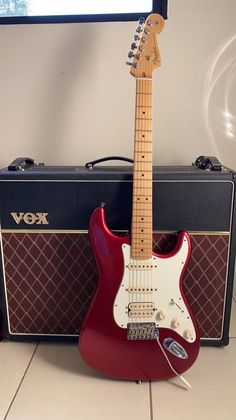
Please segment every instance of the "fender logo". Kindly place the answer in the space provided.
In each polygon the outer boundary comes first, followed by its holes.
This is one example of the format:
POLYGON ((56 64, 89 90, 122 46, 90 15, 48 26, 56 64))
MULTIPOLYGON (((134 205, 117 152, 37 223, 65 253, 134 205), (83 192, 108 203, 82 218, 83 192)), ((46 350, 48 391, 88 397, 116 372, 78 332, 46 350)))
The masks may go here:
POLYGON ((11 215, 18 226, 21 222, 27 223, 25 224, 30 225, 36 224, 39 225, 39 224, 48 225, 49 223, 47 219, 48 213, 39 213, 41 212, 34 213, 30 212, 24 213, 22 212, 18 213, 12 212, 11 215))

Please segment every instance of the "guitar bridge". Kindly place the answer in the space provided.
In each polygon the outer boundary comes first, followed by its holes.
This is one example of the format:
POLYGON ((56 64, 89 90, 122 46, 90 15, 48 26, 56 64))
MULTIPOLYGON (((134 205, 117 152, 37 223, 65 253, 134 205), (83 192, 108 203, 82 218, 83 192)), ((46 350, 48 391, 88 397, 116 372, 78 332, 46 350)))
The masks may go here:
POLYGON ((130 340, 152 340, 156 339, 157 330, 156 326, 157 325, 153 322, 149 323, 128 323, 127 326, 127 339, 130 340))

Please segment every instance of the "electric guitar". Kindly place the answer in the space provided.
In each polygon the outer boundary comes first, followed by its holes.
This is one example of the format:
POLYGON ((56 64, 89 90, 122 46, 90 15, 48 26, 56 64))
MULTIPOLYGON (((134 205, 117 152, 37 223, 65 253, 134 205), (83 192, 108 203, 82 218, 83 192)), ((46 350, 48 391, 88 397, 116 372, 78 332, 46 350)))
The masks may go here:
POLYGON ((157 254, 152 252, 152 71, 161 64, 156 35, 164 28, 164 19, 159 14, 151 14, 143 25, 138 26, 135 41, 130 47, 134 50, 128 54, 131 59, 131 73, 136 79, 136 101, 132 219, 131 234, 124 237, 118 236, 111 232, 106 223, 104 205, 94 210, 90 220, 89 231, 91 242, 99 273, 99 282, 96 292, 80 333, 79 346, 81 355, 85 362, 93 368, 111 377, 130 380, 160 380, 179 375, 191 367, 197 357, 199 350, 199 335, 195 319, 183 292, 183 277, 191 252, 191 243, 188 234, 184 232, 180 233, 175 247, 169 254, 157 254))

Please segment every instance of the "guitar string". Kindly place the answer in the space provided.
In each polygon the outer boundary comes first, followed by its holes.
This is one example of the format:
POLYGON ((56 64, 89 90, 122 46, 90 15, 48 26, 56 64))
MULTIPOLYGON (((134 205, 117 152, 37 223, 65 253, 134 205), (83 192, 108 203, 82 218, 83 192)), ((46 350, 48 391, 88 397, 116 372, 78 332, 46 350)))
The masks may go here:
MULTIPOLYGON (((152 270, 143 267, 152 261, 147 259, 142 260, 135 258, 130 258, 130 263, 133 267, 128 271, 132 271, 129 275, 129 287, 133 289, 129 293, 129 302, 148 302, 149 295, 146 290, 152 288, 152 270), (131 278, 131 286, 130 283, 130 276, 131 278)), ((135 128, 141 132, 143 130, 146 132, 148 122, 143 118, 139 119, 138 110, 138 105, 142 110, 142 106, 144 107, 146 112, 147 107, 152 111, 150 104, 150 99, 152 99, 152 86, 150 82, 153 79, 137 79, 136 84, 136 99, 135 122, 135 128), (150 95, 145 95, 140 98, 142 92, 148 93, 150 95)), ((145 155, 147 147, 147 139, 140 142, 141 150, 137 147, 137 143, 135 141, 135 157, 138 162, 135 162, 135 167, 138 171, 143 170, 145 171, 143 164, 137 157, 141 154, 145 155)), ((134 197, 134 193, 138 193, 137 198, 141 191, 141 187, 145 185, 147 187, 148 180, 141 180, 136 174, 133 192, 133 204, 137 196, 134 197)), ((138 228, 140 225, 136 210, 136 214, 133 214, 133 218, 135 215, 135 220, 131 221, 135 230, 135 234, 134 236, 134 230, 131 239, 135 236, 135 246, 137 246, 136 242, 141 243, 141 237, 138 232, 138 228)), ((150 245, 144 240, 144 247, 145 253, 149 249, 150 245)), ((137 131, 135 132, 135 140, 137 140, 137 131)), ((146 168, 146 159, 145 159, 144 163, 146 168)), ((147 236, 147 232, 145 232, 145 239, 147 236)), ((141 317, 138 321, 141 321, 143 317, 141 317)), ((148 198, 151 198, 150 193, 148 198)), ((152 199, 150 202, 152 206, 152 199)), ((143 209, 145 206, 143 203, 143 209)), ((148 215, 150 219, 150 214, 148 214, 148 215)), ((149 236, 148 240, 151 240, 149 236)), ((133 319, 131 319, 132 323, 133 319)), ((152 236, 152 229, 151 234, 152 236)))

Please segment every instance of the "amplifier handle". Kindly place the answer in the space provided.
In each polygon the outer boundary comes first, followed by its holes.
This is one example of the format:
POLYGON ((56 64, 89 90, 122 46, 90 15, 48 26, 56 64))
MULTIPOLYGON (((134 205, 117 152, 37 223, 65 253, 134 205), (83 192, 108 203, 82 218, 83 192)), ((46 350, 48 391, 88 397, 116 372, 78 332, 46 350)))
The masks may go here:
POLYGON ((115 160, 124 161, 129 163, 133 163, 133 159, 127 158, 128 157, 114 156, 108 156, 110 157, 105 157, 89 162, 86 163, 85 166, 87 169, 92 170, 93 168, 96 164, 101 163, 106 161, 115 160))
POLYGON ((16 171, 21 170, 29 165, 34 165, 35 162, 34 159, 30 158, 22 157, 18 157, 20 158, 17 158, 13 161, 12 161, 8 167, 8 170, 11 171, 16 171))
POLYGON ((218 159, 214 156, 199 156, 196 160, 194 164, 196 167, 205 170, 218 171, 222 171, 223 167, 223 166, 218 159))

